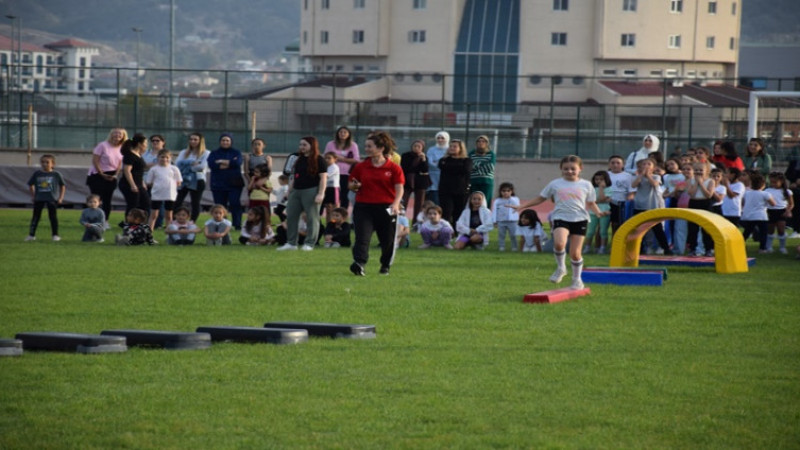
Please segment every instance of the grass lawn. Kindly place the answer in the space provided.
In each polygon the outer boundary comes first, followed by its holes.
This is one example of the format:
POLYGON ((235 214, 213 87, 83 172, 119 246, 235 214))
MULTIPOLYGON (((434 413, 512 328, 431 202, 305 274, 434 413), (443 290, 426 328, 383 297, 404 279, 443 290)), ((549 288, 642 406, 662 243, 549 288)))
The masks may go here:
MULTIPOLYGON (((507 447, 518 448, 798 448, 800 444, 800 261, 782 254, 760 255, 748 274, 718 275, 710 268, 671 268, 664 287, 591 285, 593 295, 551 305, 522 304, 524 294, 553 288, 547 279, 554 268, 553 255, 499 253, 494 245, 484 252, 431 250, 404 249, 398 255, 390 276, 377 276, 377 248, 363 278, 349 274, 350 252, 346 249, 285 252, 253 247, 118 247, 112 244, 81 244, 77 210, 60 210, 62 243, 49 242, 49 223, 43 218, 36 242, 24 243, 30 210, 0 210, 0 287, 0 338, 27 331, 61 331, 91 333, 117 328, 189 331, 204 325, 262 326, 264 322, 291 320, 375 324, 379 333, 376 340, 315 339, 293 346, 224 343, 193 352, 130 348, 127 353, 94 355, 42 352, 0 358, 0 448, 465 448, 507 447)), ((607 255, 586 255, 587 265, 608 265, 607 255)))

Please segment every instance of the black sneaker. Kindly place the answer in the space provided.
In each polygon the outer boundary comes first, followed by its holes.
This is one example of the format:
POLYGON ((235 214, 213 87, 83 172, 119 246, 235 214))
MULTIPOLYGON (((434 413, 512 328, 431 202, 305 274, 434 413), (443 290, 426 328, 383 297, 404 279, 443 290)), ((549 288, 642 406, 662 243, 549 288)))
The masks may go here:
POLYGON ((381 266, 379 273, 383 275, 388 275, 390 272, 390 267, 388 266, 381 266))
POLYGON ((350 267, 350 270, 354 275, 359 276, 365 276, 365 272, 363 267, 359 264, 357 262, 353 262, 350 267))

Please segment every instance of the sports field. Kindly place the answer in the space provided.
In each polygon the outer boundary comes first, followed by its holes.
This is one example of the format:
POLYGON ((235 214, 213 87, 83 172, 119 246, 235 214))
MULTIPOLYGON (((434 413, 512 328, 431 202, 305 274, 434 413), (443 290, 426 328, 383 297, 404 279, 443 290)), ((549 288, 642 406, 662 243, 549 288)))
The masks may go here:
MULTIPOLYGON (((655 448, 799 448, 800 442, 800 262, 791 255, 760 255, 748 274, 718 275, 710 268, 671 268, 664 287, 590 285, 593 295, 551 305, 524 304, 524 294, 553 288, 547 279, 554 268, 553 255, 499 253, 494 246, 484 252, 413 249, 400 249, 390 276, 377 275, 377 248, 363 278, 350 275, 348 249, 321 249, 308 253, 249 247, 123 247, 80 243, 79 210, 59 210, 62 242, 50 243, 48 220, 41 221, 37 242, 24 242, 31 210, 0 210, 0 293, 0 338, 11 338, 18 332, 57 331, 92 333, 118 328, 187 331, 210 325, 262 326, 267 321, 305 321, 376 324, 377 340, 313 339, 298 345, 222 343, 205 350, 183 351, 131 348, 125 353, 92 355, 30 351, 19 357, 0 357, 0 449, 75 448, 655 448)), ((587 265, 607 265, 608 256, 586 255, 587 265)), ((748 242, 748 254, 755 255, 755 244, 748 242)))

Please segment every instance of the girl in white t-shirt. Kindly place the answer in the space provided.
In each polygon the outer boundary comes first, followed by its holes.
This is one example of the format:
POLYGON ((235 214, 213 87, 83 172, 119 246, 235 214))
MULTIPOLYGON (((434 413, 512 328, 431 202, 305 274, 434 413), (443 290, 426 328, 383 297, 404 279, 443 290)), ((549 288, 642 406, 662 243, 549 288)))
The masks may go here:
POLYGON ((750 189, 746 190, 743 199, 741 222, 743 229, 743 235, 745 242, 752 232, 759 243, 759 253, 768 253, 767 246, 767 225, 768 221, 767 208, 770 206, 775 206, 776 203, 770 194, 764 191, 765 180, 760 173, 754 171, 749 174, 750 180, 750 189))
POLYGON ((162 150, 158 152, 157 165, 153 166, 146 174, 143 181, 148 185, 151 197, 151 204, 152 212, 148 222, 153 230, 162 205, 165 209, 165 225, 171 223, 173 219, 173 215, 174 203, 178 194, 178 190, 183 180, 180 170, 175 166, 170 164, 171 156, 169 150, 162 150))
POLYGON ((768 252, 773 252, 773 242, 776 236, 776 230, 779 243, 779 252, 787 255, 786 244, 786 236, 785 231, 787 219, 791 217, 791 212, 794 206, 792 191, 788 189, 786 179, 784 174, 779 172, 771 172, 769 175, 769 188, 764 190, 771 195, 776 202, 774 206, 768 207, 768 230, 767 243, 766 247, 768 252))
POLYGON ((594 186, 588 181, 579 178, 582 168, 582 161, 579 156, 569 155, 560 160, 561 177, 550 182, 536 198, 514 208, 519 212, 549 200, 553 201, 555 206, 551 216, 553 223, 553 230, 554 254, 557 265, 556 270, 550 278, 552 283, 559 283, 567 273, 565 263, 567 241, 569 240, 570 254, 572 266, 572 289, 580 289, 584 287, 581 277, 583 266, 582 249, 589 219, 589 210, 593 211, 598 217, 609 215, 610 211, 601 211, 595 202, 596 196, 594 186))
POLYGON ((517 225, 517 236, 519 236, 520 250, 523 252, 542 252, 542 244, 546 238, 542 224, 535 210, 529 209, 521 212, 517 225))
POLYGON ((736 168, 729 168, 723 177, 721 184, 725 190, 725 194, 723 198, 721 210, 723 216, 738 227, 741 217, 742 211, 742 201, 745 191, 745 185, 740 181, 741 171, 736 168))

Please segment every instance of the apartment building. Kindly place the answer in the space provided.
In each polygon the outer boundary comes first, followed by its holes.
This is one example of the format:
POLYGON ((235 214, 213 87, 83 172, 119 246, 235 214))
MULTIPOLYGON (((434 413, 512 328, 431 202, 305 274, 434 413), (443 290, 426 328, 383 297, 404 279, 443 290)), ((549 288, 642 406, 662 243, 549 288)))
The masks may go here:
POLYGON ((0 81, 4 89, 15 91, 40 92, 88 93, 91 89, 91 79, 92 57, 99 55, 99 49, 79 40, 67 39, 40 46, 23 41, 20 48, 19 42, 6 36, 0 35, 0 81), (17 59, 21 53, 21 66, 17 59))
POLYGON ((519 103, 548 101, 581 102, 591 98, 604 103, 616 103, 623 96, 602 80, 661 84, 665 78, 700 84, 732 84, 737 75, 737 63, 741 0, 301 0, 300 54, 308 59, 313 72, 324 75, 341 74, 370 81, 369 86, 351 87, 353 95, 367 101, 378 98, 415 101, 438 99, 453 103, 456 109, 470 102, 492 112, 513 112, 519 103))

